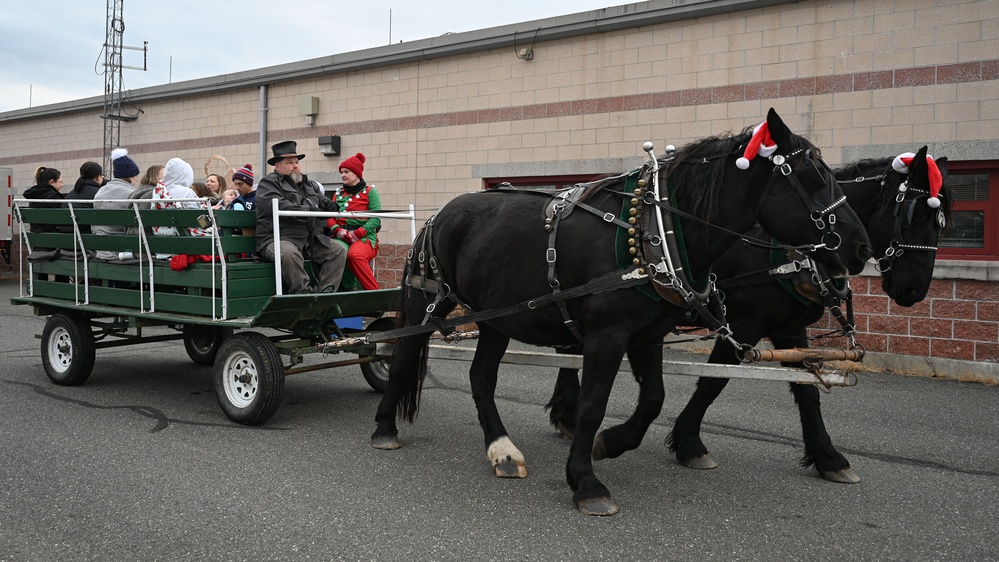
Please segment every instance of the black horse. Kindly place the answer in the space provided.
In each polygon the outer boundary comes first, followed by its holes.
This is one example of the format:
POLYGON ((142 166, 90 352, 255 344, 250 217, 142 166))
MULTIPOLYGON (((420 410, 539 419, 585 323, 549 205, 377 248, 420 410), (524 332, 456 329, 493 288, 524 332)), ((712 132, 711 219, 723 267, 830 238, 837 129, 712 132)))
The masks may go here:
MULTIPOLYGON (((566 471, 576 507, 585 514, 611 515, 619 510, 606 487, 595 477, 592 458, 613 458, 638 446, 650 424, 659 415, 664 398, 661 339, 683 319, 685 309, 641 290, 649 286, 649 267, 622 265, 616 256, 617 230, 627 231, 632 240, 662 240, 636 231, 627 214, 650 213, 664 205, 639 187, 632 192, 628 174, 590 184, 573 214, 553 224, 545 218, 550 198, 533 193, 487 191, 462 195, 449 202, 420 231, 407 262, 399 314, 400 330, 427 322, 438 323, 458 304, 474 312, 500 311, 490 319, 479 321, 480 334, 469 376, 488 455, 497 477, 526 477, 524 457, 508 437, 494 400, 499 364, 511 338, 534 345, 569 346, 582 342, 585 348, 583 376, 577 418, 566 471), (623 355, 627 354, 640 388, 637 409, 627 422, 596 435, 623 355)), ((768 159, 757 156, 744 171, 734 164, 751 133, 708 138, 684 147, 662 165, 657 179, 672 193, 669 204, 696 217, 683 222, 688 271, 697 280, 731 244, 732 236, 716 227, 742 233, 758 222, 781 240, 813 247, 815 257, 838 276, 859 272, 870 255, 869 242, 857 215, 842 203, 841 191, 812 144, 791 132, 772 108, 765 122, 778 151, 768 159), (830 236, 829 223, 835 223, 835 236, 830 236)), ((382 450, 401 447, 395 417, 414 421, 426 370, 429 332, 401 336, 394 346, 387 388, 378 408, 371 445, 382 450)))
MULTIPOLYGON (((947 172, 947 158, 936 159, 935 164, 940 173, 939 208, 931 207, 930 170, 924 145, 913 158, 906 174, 892 168, 893 158, 863 160, 834 170, 849 203, 864 223, 877 256, 883 290, 900 306, 911 306, 924 298, 930 285, 939 233, 946 223, 953 200, 943 181, 947 172)), ((739 245, 729 250, 714 266, 721 287, 729 280, 749 280, 745 283, 735 282, 725 289, 728 318, 736 340, 754 346, 764 337, 768 337, 776 349, 807 347, 806 328, 823 317, 825 307, 807 271, 798 273, 799 279, 783 283, 768 275, 777 265, 771 252, 739 245)), ((799 409, 805 448, 801 466, 814 466, 822 477, 835 482, 854 483, 859 481, 849 462, 833 445, 823 423, 818 389, 813 385, 791 383, 790 388, 799 409)), ((696 391, 676 421, 667 442, 679 462, 689 467, 706 469, 716 467, 700 437, 701 423, 708 408, 726 386, 728 379, 703 377, 698 379, 696 391)), ((553 397, 548 404, 552 424, 567 436, 571 436, 578 390, 577 370, 561 368, 553 397)), ((738 364, 737 353, 730 342, 718 339, 709 358, 709 363, 738 364)))

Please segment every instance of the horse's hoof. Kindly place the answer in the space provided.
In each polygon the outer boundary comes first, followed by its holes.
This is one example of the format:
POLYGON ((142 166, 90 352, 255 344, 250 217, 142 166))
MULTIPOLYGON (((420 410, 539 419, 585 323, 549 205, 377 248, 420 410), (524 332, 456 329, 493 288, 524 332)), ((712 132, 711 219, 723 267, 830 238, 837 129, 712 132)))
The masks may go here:
POLYGON ((600 498, 590 498, 576 502, 577 509, 584 515, 601 516, 608 516, 616 514, 620 511, 619 506, 609 497, 602 497, 600 498))
POLYGON ((714 469, 718 467, 718 463, 711 458, 709 454, 705 453, 704 455, 692 458, 685 461, 680 461, 683 466, 696 469, 714 469))
POLYGON ((386 450, 393 450, 401 448, 402 444, 398 437, 399 436, 376 436, 374 434, 371 438, 371 446, 377 449, 386 450))
POLYGON ((850 484, 860 483, 861 479, 849 466, 847 468, 835 471, 830 471, 820 472, 820 475, 826 480, 837 483, 850 484))
POLYGON ((493 465, 494 467, 495 475, 500 478, 526 478, 528 474, 527 473, 526 464, 516 462, 512 459, 505 459, 493 465))
POLYGON ((508 436, 502 436, 494 441, 488 448, 486 455, 495 471, 496 476, 502 478, 527 478, 526 462, 523 455, 512 442, 508 436))
POLYGON ((602 432, 595 437, 592 449, 592 459, 596 461, 603 460, 608 458, 605 441, 602 432))

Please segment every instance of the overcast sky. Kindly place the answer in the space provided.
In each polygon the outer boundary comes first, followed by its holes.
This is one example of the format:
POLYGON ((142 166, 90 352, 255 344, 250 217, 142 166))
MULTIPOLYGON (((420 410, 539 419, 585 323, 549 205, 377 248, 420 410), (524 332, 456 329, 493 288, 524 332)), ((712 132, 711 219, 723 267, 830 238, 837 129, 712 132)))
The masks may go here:
MULTIPOLYGON (((124 46, 139 46, 148 41, 148 71, 123 70, 124 89, 133 89, 236 72, 385 45, 392 42, 420 40, 452 32, 456 33, 627 4, 630 0, 297 0, 290 2, 255 0, 123 0, 124 46)), ((104 84, 103 67, 107 12, 107 0, 30 0, 5 3, 0 23, 0 112, 102 95, 104 84)), ((123 64, 142 67, 142 52, 124 50, 123 64)))

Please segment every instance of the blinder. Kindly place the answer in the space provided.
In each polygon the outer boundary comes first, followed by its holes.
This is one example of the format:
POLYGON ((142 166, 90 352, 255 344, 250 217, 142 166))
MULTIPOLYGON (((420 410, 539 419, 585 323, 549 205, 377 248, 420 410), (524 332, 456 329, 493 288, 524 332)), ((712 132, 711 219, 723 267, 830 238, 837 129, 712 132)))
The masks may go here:
MULTIPOLYGON (((769 157, 774 166, 774 177, 779 173, 784 176, 794 192, 805 206, 811 210, 810 217, 817 229, 823 231, 820 243, 808 246, 806 251, 814 251, 822 248, 832 251, 838 250, 842 242, 842 237, 835 231, 836 217, 835 210, 846 202, 845 194, 835 199, 836 184, 832 171, 824 161, 814 155, 811 149, 799 148, 787 155, 775 154, 769 157), (824 207, 806 190, 805 186, 824 185, 828 188, 830 204, 824 207)), ((821 189, 814 192, 821 193, 821 189)))
MULTIPOLYGON (((899 184, 895 201, 894 218, 894 229, 892 239, 884 255, 877 260, 875 267, 878 272, 890 271, 894 260, 898 258, 908 250, 937 252, 937 246, 931 246, 906 243, 903 231, 913 226, 913 222, 918 204, 926 204, 926 198, 930 195, 927 191, 916 188, 910 188, 907 179, 899 184), (907 199, 908 193, 915 193, 915 197, 907 199)), ((943 208, 937 208, 932 224, 928 227, 941 229, 947 224, 943 208)))

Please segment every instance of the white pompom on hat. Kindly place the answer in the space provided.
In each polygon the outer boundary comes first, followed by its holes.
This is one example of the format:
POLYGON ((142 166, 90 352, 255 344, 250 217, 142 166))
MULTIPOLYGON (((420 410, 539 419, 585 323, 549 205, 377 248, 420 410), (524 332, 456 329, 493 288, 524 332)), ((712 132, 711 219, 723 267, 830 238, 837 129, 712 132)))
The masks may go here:
MULTIPOLYGON (((939 197, 939 193, 942 186, 942 175, 934 159, 931 155, 927 154, 926 158, 928 169, 930 196, 927 200, 927 205, 932 208, 938 208, 941 204, 939 197)), ((916 155, 911 152, 905 152, 895 157, 892 163, 892 168, 896 171, 902 174, 908 174, 913 160, 916 155)))
POLYGON ((757 155, 768 157, 776 151, 777 146, 770 135, 768 124, 766 120, 755 128, 752 136, 744 151, 743 156, 738 158, 736 162, 737 167, 743 170, 748 169, 751 160, 757 155))

